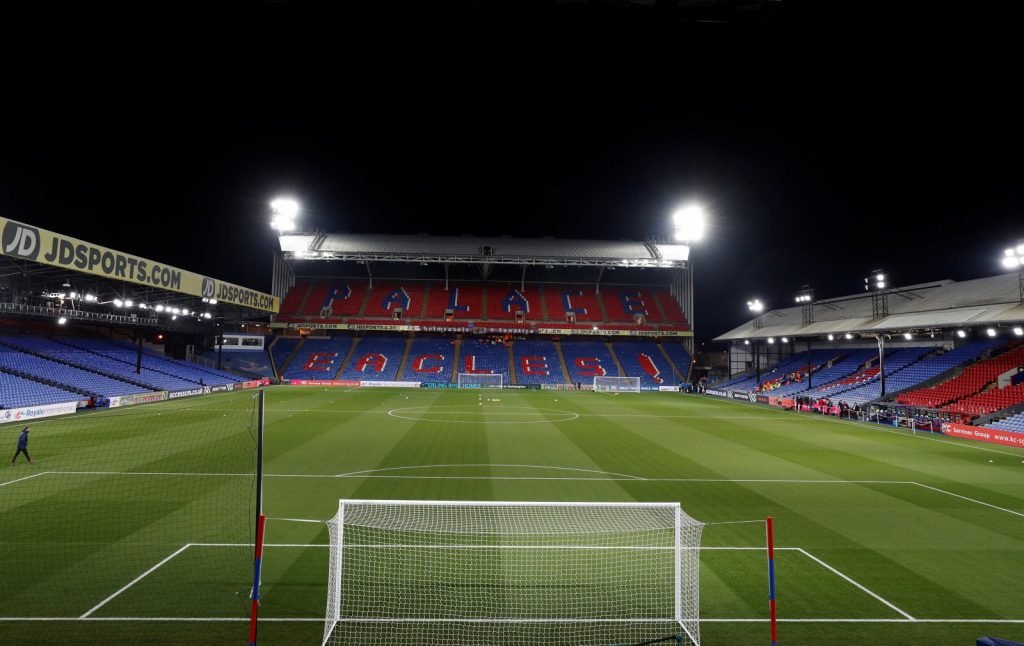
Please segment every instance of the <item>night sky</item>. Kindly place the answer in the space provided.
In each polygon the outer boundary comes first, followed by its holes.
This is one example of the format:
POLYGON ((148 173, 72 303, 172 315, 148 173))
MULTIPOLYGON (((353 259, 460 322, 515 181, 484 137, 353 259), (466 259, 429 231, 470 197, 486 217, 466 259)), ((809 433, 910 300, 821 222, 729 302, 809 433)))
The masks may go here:
MULTIPOLYGON (((0 158, 0 215, 256 288, 269 289, 272 240, 266 202, 277 193, 293 193, 304 205, 303 224, 333 231, 579 237, 610 239, 667 236, 672 208, 694 199, 706 204, 712 220, 708 237, 694 252, 697 336, 705 341, 748 319, 745 302, 756 295, 770 307, 788 306, 802 283, 813 285, 820 299, 859 291, 868 270, 884 268, 897 286, 941 278, 960 280, 998 273, 1002 248, 1023 238, 1021 158, 1024 136, 1013 56, 903 29, 874 29, 874 13, 827 25, 750 27, 525 15, 502 21, 475 11, 411 16, 416 20, 331 14, 288 3, 256 3, 257 8, 212 16, 193 32, 183 33, 173 15, 152 28, 124 29, 105 15, 78 16, 106 25, 82 30, 68 21, 50 49, 37 43, 17 79, 7 79, 0 158)), ((133 25, 155 25, 159 15, 135 15, 133 25)))

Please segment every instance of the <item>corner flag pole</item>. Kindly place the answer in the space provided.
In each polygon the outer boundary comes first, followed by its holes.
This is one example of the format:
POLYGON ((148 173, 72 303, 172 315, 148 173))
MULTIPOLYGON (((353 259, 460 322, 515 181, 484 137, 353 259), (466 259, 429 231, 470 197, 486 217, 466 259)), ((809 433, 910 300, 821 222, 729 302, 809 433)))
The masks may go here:
POLYGON ((777 646, 777 629, 776 606, 775 579, 774 548, 773 521, 773 517, 767 517, 766 522, 768 566, 769 586, 769 606, 770 614, 771 646, 777 646))
POLYGON ((252 602, 250 624, 249 646, 256 646, 257 640, 257 628, 261 578, 261 569, 266 517, 263 515, 262 504, 263 465, 264 412, 265 404, 265 388, 261 388, 258 393, 257 450, 256 481, 256 536, 253 582, 251 594, 252 602))

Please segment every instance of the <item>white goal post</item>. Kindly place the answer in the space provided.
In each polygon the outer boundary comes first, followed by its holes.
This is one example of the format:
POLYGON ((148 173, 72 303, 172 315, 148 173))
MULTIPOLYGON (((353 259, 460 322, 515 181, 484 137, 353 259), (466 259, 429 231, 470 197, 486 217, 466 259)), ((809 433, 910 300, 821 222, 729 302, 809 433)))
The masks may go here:
POLYGON ((630 644, 675 637, 678 643, 699 646, 699 559, 703 524, 685 514, 678 503, 572 503, 366 500, 340 500, 338 514, 329 522, 330 554, 326 616, 322 645, 439 645, 490 644, 542 646, 630 644))
POLYGON ((593 384, 593 392, 640 392, 640 377, 595 376, 593 384))
POLYGON ((504 375, 501 373, 485 374, 481 373, 458 373, 457 382, 459 388, 502 388, 504 384, 504 375))

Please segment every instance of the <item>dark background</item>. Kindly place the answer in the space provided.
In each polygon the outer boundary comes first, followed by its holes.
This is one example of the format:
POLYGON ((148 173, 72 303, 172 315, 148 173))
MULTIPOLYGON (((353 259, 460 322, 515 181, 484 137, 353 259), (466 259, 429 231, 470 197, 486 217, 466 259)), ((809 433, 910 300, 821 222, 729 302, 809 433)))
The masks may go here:
POLYGON ((855 293, 870 269, 884 268, 897 286, 944 278, 959 280, 996 274, 1002 249, 1024 238, 1020 217, 1022 129, 1019 59, 992 20, 980 31, 952 16, 898 14, 872 3, 785 3, 786 11, 736 8, 708 18, 684 11, 646 12, 600 3, 566 7, 537 3, 430 3, 364 12, 314 3, 262 2, 202 6, 152 4, 145 10, 129 5, 51 6, 49 10, 3 16, 16 44, 7 45, 0 166, 0 214, 254 288, 269 290, 272 240, 266 204, 276 193, 290 193, 302 200, 302 225, 358 233, 502 234, 617 239, 669 235, 669 216, 676 206, 694 199, 707 205, 712 223, 706 240, 694 249, 697 337, 704 342, 747 319, 746 301, 756 295, 770 307, 788 306, 803 283, 812 285, 820 298, 855 293))

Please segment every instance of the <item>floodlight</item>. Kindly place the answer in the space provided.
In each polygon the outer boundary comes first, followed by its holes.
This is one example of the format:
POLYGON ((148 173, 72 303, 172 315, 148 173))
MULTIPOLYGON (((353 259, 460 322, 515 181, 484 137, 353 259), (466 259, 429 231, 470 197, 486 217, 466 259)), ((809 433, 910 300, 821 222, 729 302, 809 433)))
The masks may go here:
POLYGON ((295 199, 288 197, 278 197, 270 203, 272 214, 271 226, 281 232, 290 231, 295 229, 295 221, 300 209, 299 203, 295 199))
POLYGON ((672 216, 673 222, 675 229, 675 240, 682 242, 693 242, 701 240, 704 234, 706 223, 706 216, 703 208, 697 204, 690 204, 676 210, 672 216))
POLYGON ((141 303, 141 301, 138 305, 138 308, 143 310, 147 309, 147 305, 145 303, 141 303))
POLYGON ((774 340, 775 341, 773 337, 769 337, 767 340, 767 343, 770 344, 774 344, 774 340))
POLYGON ((181 311, 179 308, 175 307, 170 309, 171 312, 176 315, 181 313, 181 311))
POLYGON ((211 319, 212 317, 210 313, 209 312, 205 312, 203 315, 203 318, 207 319, 211 319))
POLYGON ((986 334, 990 337, 994 337, 998 334, 997 333, 996 329, 991 327, 986 329, 986 334))
POLYGON ((68 296, 70 297, 68 298, 74 299, 78 297, 78 295, 76 292, 72 291, 68 296))
POLYGON ((744 341, 744 345, 750 345, 750 341, 746 339, 744 341))
POLYGON ((1014 256, 1016 252, 1013 248, 1009 248, 1005 249, 1004 254, 1007 257, 1012 257, 1014 256))
POLYGON ((165 308, 164 307, 162 304, 159 304, 155 306, 155 310, 158 312, 163 312, 165 308))
POLYGON ((782 343, 788 343, 788 337, 782 337, 781 340, 782 343))
MULTIPOLYGON (((1002 260, 1002 265, 1008 269, 1014 269, 1019 267, 1021 263, 1019 258, 1015 256, 1005 256, 1002 260)), ((1006 251, 1012 251, 1011 249, 1006 251)))
POLYGON ((219 302, 218 301, 216 298, 210 298, 209 300, 209 304, 211 305, 215 305, 219 302))
POLYGON ((90 302, 96 301, 96 296, 92 294, 88 293, 85 296, 85 301, 90 302))
POLYGON ((763 311, 764 307, 763 303, 758 299, 754 299, 747 302, 748 308, 751 311, 758 313, 763 311))
POLYGON ((830 334, 827 335, 827 339, 830 341, 833 341, 834 339, 834 335, 830 333, 830 334))
POLYGON ((593 326, 592 330, 596 331, 598 330, 598 326, 593 326))
POLYGON ((176 320, 177 319, 177 315, 172 315, 172 320, 176 320))
POLYGON ((907 340, 911 340, 913 337, 912 333, 908 332, 906 333, 904 333, 904 338, 907 340))
POLYGON ((880 273, 875 276, 875 280, 880 283, 883 283, 885 280, 885 275, 882 273, 880 273))
POLYGON ((955 331, 958 338, 964 338, 966 337, 966 333, 963 329, 955 331))
POLYGON ((132 307, 133 305, 133 301, 131 300, 125 300, 124 302, 124 306, 127 307, 132 307))
POLYGON ((62 316, 58 318, 57 323, 60 325, 65 325, 67 321, 66 317, 62 316))
POLYGON ((1013 328, 1013 331, 1015 335, 1020 336, 1024 336, 1024 328, 1023 328, 1019 326, 1013 328))
POLYGON ((189 314, 189 310, 182 308, 181 310, 181 314, 183 315, 187 315, 189 314))
POLYGON ((884 289, 886 285, 887 284, 883 281, 878 281, 876 285, 878 289, 884 289))
POLYGON ((1018 256, 1024 256, 1024 243, 1020 244, 1016 247, 1016 252, 1018 256))
POLYGON ((117 307, 119 308, 123 306, 124 302, 120 299, 114 299, 113 304, 117 307))
POLYGON ((844 336, 845 339, 849 340, 853 338, 853 335, 850 333, 846 333, 844 336))

